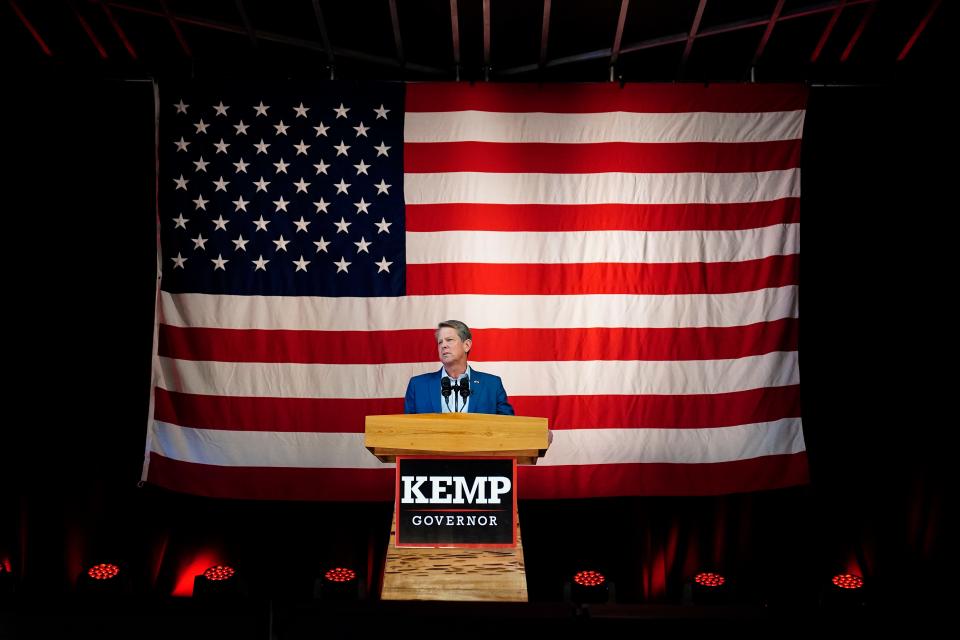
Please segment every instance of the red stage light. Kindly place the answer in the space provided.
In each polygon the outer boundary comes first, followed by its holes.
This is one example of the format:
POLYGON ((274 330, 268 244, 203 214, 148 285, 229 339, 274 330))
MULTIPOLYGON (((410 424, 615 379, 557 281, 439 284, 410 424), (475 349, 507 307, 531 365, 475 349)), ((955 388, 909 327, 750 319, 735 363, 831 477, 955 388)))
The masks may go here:
POLYGON ((594 587, 602 585, 606 580, 603 574, 599 572, 591 570, 587 570, 576 573, 573 579, 575 584, 586 587, 594 587))
POLYGON ((711 572, 701 572, 695 576, 694 581, 698 584, 705 587, 718 587, 722 585, 726 582, 725 578, 720 574, 711 572))
POLYGON ((231 567, 223 565, 218 565, 209 568, 204 571, 203 575, 207 580, 214 581, 221 581, 228 580, 234 576, 235 570, 231 567))
POLYGON ((328 570, 325 574, 325 579, 330 582, 343 583, 351 581, 356 578, 356 573, 351 569, 338 567, 328 570))
POLYGON ((863 587, 864 581, 860 576, 849 574, 842 574, 832 577, 832 583, 838 587, 844 589, 858 589, 863 587))
POLYGON ((119 574, 120 570, 117 565, 108 563, 102 563, 91 566, 87 571, 87 575, 94 580, 108 580, 114 578, 119 574))

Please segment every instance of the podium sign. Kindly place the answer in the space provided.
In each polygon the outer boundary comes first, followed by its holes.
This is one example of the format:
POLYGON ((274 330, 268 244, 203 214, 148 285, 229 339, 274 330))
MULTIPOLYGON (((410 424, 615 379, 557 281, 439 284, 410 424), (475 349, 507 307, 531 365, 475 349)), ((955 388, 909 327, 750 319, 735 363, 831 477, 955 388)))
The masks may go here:
POLYGON ((397 456, 396 511, 397 516, 395 546, 400 547, 504 548, 516 547, 517 542, 516 459, 500 457, 461 457, 451 458, 397 456))

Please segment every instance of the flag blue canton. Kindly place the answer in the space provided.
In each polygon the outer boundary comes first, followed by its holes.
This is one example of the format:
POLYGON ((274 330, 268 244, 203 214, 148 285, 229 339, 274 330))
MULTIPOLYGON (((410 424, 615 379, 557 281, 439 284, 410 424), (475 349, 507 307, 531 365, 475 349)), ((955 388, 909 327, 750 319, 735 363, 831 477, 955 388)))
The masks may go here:
POLYGON ((399 296, 405 293, 405 236, 403 182, 403 84, 364 84, 329 82, 303 92, 281 91, 220 94, 196 88, 174 89, 161 95, 160 132, 159 214, 161 229, 162 289, 172 293, 189 292, 238 295, 399 296))

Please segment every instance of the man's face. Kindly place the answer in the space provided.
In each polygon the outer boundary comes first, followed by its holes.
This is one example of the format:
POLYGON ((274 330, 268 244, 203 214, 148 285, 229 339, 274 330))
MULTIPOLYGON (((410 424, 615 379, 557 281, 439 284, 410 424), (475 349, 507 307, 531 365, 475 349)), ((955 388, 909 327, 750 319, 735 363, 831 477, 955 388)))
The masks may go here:
POLYGON ((443 327, 439 329, 438 340, 438 351, 439 357, 445 368, 450 368, 454 365, 461 365, 465 366, 467 361, 467 353, 471 347, 472 343, 470 339, 463 341, 455 329, 448 327, 443 327))

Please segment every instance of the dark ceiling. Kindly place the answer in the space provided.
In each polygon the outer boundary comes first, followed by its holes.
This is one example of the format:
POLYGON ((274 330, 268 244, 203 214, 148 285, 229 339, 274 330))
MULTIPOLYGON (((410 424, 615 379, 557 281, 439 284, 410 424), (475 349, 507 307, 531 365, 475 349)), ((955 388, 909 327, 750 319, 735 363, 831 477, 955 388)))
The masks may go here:
POLYGON ((951 3, 938 0, 638 0, 131 0, 9 0, 3 4, 2 38, 6 65, 15 71, 31 73, 41 67, 122 76, 163 74, 241 77, 258 74, 313 78, 415 80, 602 81, 614 78, 626 81, 803 81, 815 83, 879 83, 943 79, 951 3))

